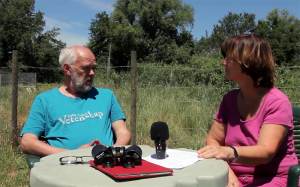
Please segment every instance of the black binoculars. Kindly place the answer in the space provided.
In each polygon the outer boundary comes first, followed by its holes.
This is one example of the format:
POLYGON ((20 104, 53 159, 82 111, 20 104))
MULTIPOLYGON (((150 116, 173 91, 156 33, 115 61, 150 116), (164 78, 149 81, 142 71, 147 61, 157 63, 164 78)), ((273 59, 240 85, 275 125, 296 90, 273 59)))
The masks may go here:
POLYGON ((140 147, 136 145, 129 146, 126 150, 124 146, 120 147, 115 147, 111 146, 107 147, 102 145, 97 145, 93 147, 92 152, 92 156, 94 159, 94 163, 97 165, 102 165, 107 168, 111 168, 115 166, 122 166, 126 168, 132 168, 136 165, 141 165, 142 163, 142 151, 140 147))

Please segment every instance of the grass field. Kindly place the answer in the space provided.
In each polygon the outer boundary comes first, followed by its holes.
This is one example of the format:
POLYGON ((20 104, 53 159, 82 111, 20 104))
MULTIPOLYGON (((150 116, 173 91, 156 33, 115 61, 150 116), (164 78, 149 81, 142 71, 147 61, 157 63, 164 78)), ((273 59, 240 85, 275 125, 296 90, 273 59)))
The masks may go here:
MULTIPOLYGON (((138 89, 137 112, 137 144, 144 144, 153 146, 153 142, 150 138, 150 128, 153 122, 158 121, 164 121, 168 123, 170 134, 170 138, 168 142, 168 147, 182 147, 198 149, 204 142, 208 127, 212 119, 213 114, 218 104, 221 94, 208 89, 202 89, 205 92, 199 92, 202 88, 195 89, 187 88, 161 87, 150 86, 138 89), (199 101, 200 98, 206 98, 210 96, 211 100, 199 101), (213 95, 216 95, 215 99, 213 95)), ((29 176, 28 168, 26 164, 24 155, 21 153, 20 149, 12 150, 10 144, 10 134, 11 98, 11 87, 2 87, 0 90, 1 97, 0 138, 1 142, 0 149, 0 157, 2 160, 0 170, 0 186, 20 186, 28 184, 29 176)), ((60 85, 41 85, 36 86, 36 90, 29 91, 22 87, 19 88, 18 109, 18 125, 20 131, 25 122, 32 102, 34 98, 37 94, 60 85)), ((117 98, 127 117, 126 123, 129 128, 130 120, 130 85, 124 83, 124 86, 108 85, 101 85, 96 82, 94 86, 105 87, 113 90, 117 98)))
MULTIPOLYGON (((187 87, 185 86, 178 86, 158 85, 153 83, 151 84, 138 86, 137 113, 137 144, 144 144, 154 146, 150 138, 150 128, 153 122, 158 121, 164 121, 168 123, 170 134, 170 138, 167 143, 170 148, 176 148, 183 147, 193 149, 198 149, 203 146, 211 122, 223 95, 233 87, 225 84, 221 87, 217 87, 206 85, 200 85, 187 87)), ((11 87, 0 87, 0 156, 1 160, 0 169, 0 186, 26 186, 29 182, 29 171, 24 157, 19 148, 12 151, 10 137, 11 103, 11 87)), ((130 120, 130 103, 131 93, 129 76, 119 77, 120 80, 112 82, 107 80, 102 76, 97 76, 94 85, 98 87, 104 87, 113 90, 127 118, 126 124, 129 128, 130 120)), ((19 87, 18 106, 18 123, 19 131, 21 130, 26 120, 33 100, 36 95, 43 92, 59 86, 59 84, 37 84, 34 90, 32 87, 19 87)), ((279 75, 277 83, 278 87, 288 95, 293 105, 299 106, 300 100, 299 80, 300 76, 298 71, 291 76, 288 71, 279 75)))

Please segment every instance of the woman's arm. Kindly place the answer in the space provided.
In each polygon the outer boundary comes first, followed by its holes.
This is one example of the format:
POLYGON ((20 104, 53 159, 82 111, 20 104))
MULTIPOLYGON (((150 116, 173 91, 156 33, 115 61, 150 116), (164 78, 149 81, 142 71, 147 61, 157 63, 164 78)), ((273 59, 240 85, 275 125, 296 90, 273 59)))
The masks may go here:
POLYGON ((210 131, 206 140, 206 145, 217 145, 224 146, 225 144, 226 126, 224 124, 217 122, 219 121, 214 120, 214 121, 211 127, 210 131))
MULTIPOLYGON (((223 123, 219 123, 219 122, 215 120, 212 125, 210 131, 206 140, 206 144, 207 146, 202 149, 207 149, 207 148, 211 151, 212 155, 214 151, 218 152, 219 149, 222 149, 222 151, 226 151, 230 153, 232 152, 232 155, 230 154, 232 158, 234 156, 231 148, 227 147, 222 147, 225 145, 226 127, 223 123)), ((228 170, 228 186, 226 187, 237 187, 239 186, 239 182, 236 176, 230 167, 229 165, 228 170)), ((200 156, 201 154, 201 148, 198 152, 200 156)))
MULTIPOLYGON (((287 126, 275 124, 267 124, 262 126, 259 136, 257 145, 251 146, 234 146, 237 151, 239 156, 236 162, 241 164, 245 166, 256 166, 261 164, 265 164, 271 161, 275 155, 278 149, 286 135, 288 131, 289 127, 287 126)), ((229 147, 224 146, 220 143, 222 139, 219 137, 215 137, 219 135, 216 130, 213 130, 213 132, 211 131, 209 136, 207 139, 207 146, 199 150, 198 151, 198 156, 205 158, 213 158, 222 159, 226 161, 230 161, 234 158, 234 154, 233 150, 229 147)), ((221 133, 219 134, 221 137, 221 133)))
POLYGON ((272 124, 265 124, 267 125, 262 125, 261 131, 260 131, 258 140, 257 145, 253 146, 247 146, 235 147, 239 155, 237 162, 243 165, 248 166, 256 166, 261 164, 265 164, 271 161, 275 155, 283 140, 287 134, 289 127, 284 125, 272 124))
POLYGON ((209 133, 206 140, 206 146, 198 150, 198 157, 205 158, 213 158, 222 159, 226 161, 230 160, 234 158, 234 153, 232 149, 233 148, 227 147, 225 146, 226 126, 226 125, 215 120, 212 125, 209 133))
POLYGON ((259 134, 257 144, 252 146, 247 146, 235 147, 239 155, 237 162, 243 165, 248 166, 256 166, 262 164, 266 164, 270 162, 276 154, 278 149, 281 145, 283 141, 286 137, 288 132, 292 125, 293 114, 291 105, 287 98, 282 97, 273 101, 269 101, 265 113, 263 124, 259 130, 259 134))

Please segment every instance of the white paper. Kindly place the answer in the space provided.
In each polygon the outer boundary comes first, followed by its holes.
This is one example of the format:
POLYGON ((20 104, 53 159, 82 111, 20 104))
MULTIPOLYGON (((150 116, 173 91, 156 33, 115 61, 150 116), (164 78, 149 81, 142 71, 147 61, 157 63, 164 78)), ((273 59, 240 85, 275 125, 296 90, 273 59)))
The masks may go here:
POLYGON ((164 159, 156 159, 155 157, 155 153, 154 155, 150 155, 146 157, 143 157, 143 159, 149 162, 168 168, 173 169, 181 169, 190 165, 191 165, 200 160, 202 160, 205 158, 198 158, 198 156, 197 152, 184 151, 180 150, 171 149, 167 149, 166 151, 167 157, 164 159))

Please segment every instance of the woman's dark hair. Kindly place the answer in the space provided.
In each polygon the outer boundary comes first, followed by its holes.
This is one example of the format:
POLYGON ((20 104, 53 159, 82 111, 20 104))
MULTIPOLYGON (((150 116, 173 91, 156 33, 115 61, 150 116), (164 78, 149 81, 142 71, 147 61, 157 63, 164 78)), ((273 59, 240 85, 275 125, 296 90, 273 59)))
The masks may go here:
POLYGON ((261 87, 270 88, 274 86, 275 76, 275 64, 272 53, 272 50, 268 41, 264 38, 260 36, 252 34, 242 34, 240 35, 232 36, 224 41, 221 47, 221 52, 224 58, 228 57, 232 58, 240 64, 242 68, 242 71, 248 75, 253 79, 255 87, 261 87))

